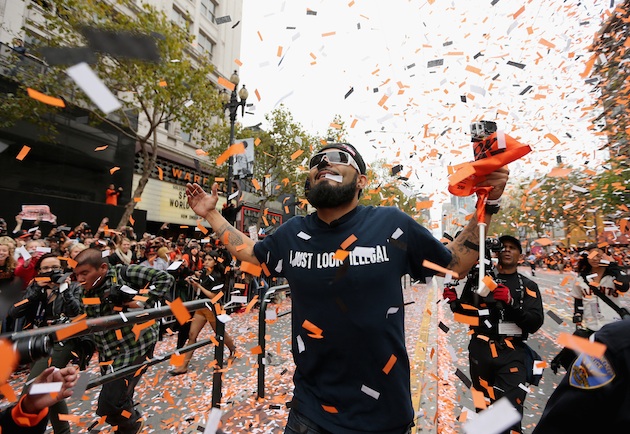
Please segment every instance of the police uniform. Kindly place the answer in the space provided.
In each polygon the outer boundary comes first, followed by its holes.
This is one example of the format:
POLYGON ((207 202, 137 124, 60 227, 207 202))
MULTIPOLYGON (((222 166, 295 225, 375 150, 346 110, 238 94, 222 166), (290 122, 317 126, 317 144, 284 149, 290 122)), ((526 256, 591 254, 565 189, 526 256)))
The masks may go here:
POLYGON ((578 357, 551 396, 533 433, 539 434, 569 433, 574 434, 599 432, 622 433, 630 432, 630 385, 628 381, 630 370, 630 320, 622 320, 605 325, 590 338, 607 346, 603 357, 595 357, 582 353, 578 357))
MULTIPOLYGON (((509 288, 513 301, 510 306, 494 300, 492 293, 483 298, 475 292, 474 282, 469 279, 459 299, 449 304, 453 312, 469 316, 478 317, 478 325, 470 326, 473 333, 468 347, 471 378, 475 389, 484 393, 491 403, 505 396, 522 413, 526 392, 520 385, 525 385, 528 372, 526 367, 527 349, 525 342, 529 334, 536 332, 543 325, 544 315, 541 295, 537 284, 519 273, 498 274, 495 280, 497 284, 502 284, 509 288)), ((519 422, 510 429, 520 432, 521 428, 519 422)))

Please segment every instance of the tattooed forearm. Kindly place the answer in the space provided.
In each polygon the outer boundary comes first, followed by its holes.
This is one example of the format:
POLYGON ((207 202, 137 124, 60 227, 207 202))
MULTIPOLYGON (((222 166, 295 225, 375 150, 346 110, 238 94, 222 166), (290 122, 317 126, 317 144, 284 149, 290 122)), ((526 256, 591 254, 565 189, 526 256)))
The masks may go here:
POLYGON ((226 221, 220 225, 216 233, 219 239, 227 248, 230 253, 240 260, 254 263, 258 262, 253 252, 254 241, 252 240, 226 221))
POLYGON ((466 275, 470 269, 479 259, 479 228, 477 224, 476 219, 472 219, 466 228, 456 237, 454 241, 448 244, 447 247, 452 253, 452 260, 448 268, 462 275, 466 275))

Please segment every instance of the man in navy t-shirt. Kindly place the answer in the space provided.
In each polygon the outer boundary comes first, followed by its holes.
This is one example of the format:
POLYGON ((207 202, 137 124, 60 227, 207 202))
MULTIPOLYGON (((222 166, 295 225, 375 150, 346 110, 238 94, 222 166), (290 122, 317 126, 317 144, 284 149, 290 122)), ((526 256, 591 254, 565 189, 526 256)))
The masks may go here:
MULTIPOLYGON (((296 369, 294 377, 294 395, 285 433, 292 434, 307 432, 345 434, 373 433, 388 434, 407 434, 413 425, 414 411, 411 403, 409 362, 405 346, 403 297, 401 277, 409 273, 415 280, 430 277, 436 272, 422 266, 425 260, 464 275, 477 260, 478 227, 475 218, 451 244, 445 246, 409 216, 395 207, 366 207, 357 205, 362 189, 367 186, 366 164, 353 145, 345 143, 328 144, 311 158, 305 196, 318 211, 307 216, 292 218, 259 243, 254 242, 227 222, 216 209, 218 190, 216 183, 208 195, 198 184, 187 184, 188 203, 198 215, 205 218, 237 259, 259 265, 270 275, 285 277, 291 287, 292 303, 292 346, 296 369)), ((489 175, 481 185, 493 186, 488 199, 499 199, 507 182, 508 170, 503 168, 489 175)))

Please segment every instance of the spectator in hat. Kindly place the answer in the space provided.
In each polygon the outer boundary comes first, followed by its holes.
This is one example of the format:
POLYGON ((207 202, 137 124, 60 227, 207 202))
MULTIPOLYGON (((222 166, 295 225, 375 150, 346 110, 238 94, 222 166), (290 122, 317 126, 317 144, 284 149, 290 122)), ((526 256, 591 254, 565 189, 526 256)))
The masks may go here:
POLYGON ((146 248, 146 259, 139 264, 139 265, 152 268, 159 270, 166 270, 168 267, 168 263, 163 259, 158 256, 157 249, 153 246, 146 248))

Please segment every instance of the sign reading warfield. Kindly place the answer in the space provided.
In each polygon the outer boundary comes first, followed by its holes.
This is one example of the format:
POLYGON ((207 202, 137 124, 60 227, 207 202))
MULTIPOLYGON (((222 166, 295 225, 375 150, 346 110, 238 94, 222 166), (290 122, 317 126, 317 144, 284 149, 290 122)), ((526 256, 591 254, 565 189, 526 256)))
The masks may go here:
MULTIPOLYGON (((184 185, 175 184, 150 178, 146 186, 142 196, 142 200, 136 205, 136 208, 147 211, 147 220, 152 221, 172 223, 176 224, 194 226, 199 218, 189 206, 187 200, 184 185)), ((220 196, 217 207, 220 211, 226 201, 225 198, 220 196)), ((137 185, 140 175, 133 175, 133 185, 137 185)), ((205 227, 209 227, 208 223, 204 220, 201 224, 205 227)))

